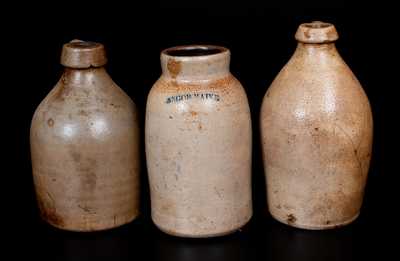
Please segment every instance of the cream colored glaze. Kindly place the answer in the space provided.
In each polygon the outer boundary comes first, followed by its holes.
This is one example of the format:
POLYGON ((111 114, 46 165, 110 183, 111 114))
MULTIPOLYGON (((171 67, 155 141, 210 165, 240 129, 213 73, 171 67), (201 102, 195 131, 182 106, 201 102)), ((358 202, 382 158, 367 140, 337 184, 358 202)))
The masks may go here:
POLYGON ((358 216, 362 203, 371 154, 373 122, 369 102, 360 84, 338 53, 333 42, 338 37, 334 25, 318 22, 300 26, 296 34, 299 43, 293 56, 280 72, 269 88, 263 102, 260 117, 269 210, 273 217, 282 222, 292 226, 309 229, 326 229, 348 224, 358 216), (317 38, 321 43, 315 43, 317 38))
MULTIPOLYGON (((37 197, 42 217, 52 225, 62 229, 77 231, 88 231, 108 229, 130 222, 138 215, 139 197, 139 132, 135 105, 131 100, 112 80, 103 67, 93 67, 94 62, 85 56, 79 57, 79 48, 83 48, 86 55, 91 44, 81 47, 68 44, 64 48, 62 64, 72 66, 78 63, 79 59, 83 59, 81 64, 88 64, 87 68, 66 68, 60 80, 38 107, 33 117, 30 136, 33 173, 37 197), (69 63, 64 51, 71 48, 77 48, 73 62, 69 63)), ((98 55, 105 57, 103 47, 98 55)), ((96 53, 88 56, 96 57, 96 53)))
POLYGON ((145 131, 147 164, 150 184, 152 216, 154 223, 163 231, 169 234, 185 237, 208 237, 224 235, 235 231, 248 222, 252 214, 251 185, 251 126, 250 113, 246 95, 240 83, 229 71, 230 52, 225 48, 212 46, 183 46, 169 49, 161 53, 162 75, 152 88, 148 97, 146 113, 146 127, 145 131), (216 49, 221 51, 217 54, 194 56, 168 56, 169 50, 204 49, 216 49))

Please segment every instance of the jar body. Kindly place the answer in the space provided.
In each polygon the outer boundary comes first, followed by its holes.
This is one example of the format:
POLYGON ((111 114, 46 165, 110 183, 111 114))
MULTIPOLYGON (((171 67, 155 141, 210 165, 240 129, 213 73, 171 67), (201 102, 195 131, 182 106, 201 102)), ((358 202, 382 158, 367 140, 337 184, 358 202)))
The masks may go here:
POLYGON ((152 88, 148 98, 146 113, 146 154, 150 185, 152 217, 155 224, 163 231, 173 235, 187 237, 207 237, 223 235, 233 232, 248 222, 252 215, 251 184, 251 126, 250 113, 246 95, 241 84, 229 73, 224 76, 200 81, 178 81, 172 78, 162 76, 152 88))
POLYGON ((263 102, 261 113, 261 127, 264 163, 266 177, 268 206, 273 217, 282 222, 292 226, 309 229, 326 229, 348 224, 358 216, 362 202, 371 154, 372 138, 372 116, 368 100, 358 81, 337 52, 334 44, 316 45, 308 45, 300 43, 294 55, 277 76, 268 90, 263 102))
POLYGON ((139 132, 135 105, 131 100, 111 79, 104 68, 91 68, 82 70, 66 69, 59 82, 38 107, 33 117, 30 134, 32 163, 35 188, 41 214, 44 220, 56 227, 74 231, 88 231, 101 230, 116 227, 131 221, 139 214, 139 132))

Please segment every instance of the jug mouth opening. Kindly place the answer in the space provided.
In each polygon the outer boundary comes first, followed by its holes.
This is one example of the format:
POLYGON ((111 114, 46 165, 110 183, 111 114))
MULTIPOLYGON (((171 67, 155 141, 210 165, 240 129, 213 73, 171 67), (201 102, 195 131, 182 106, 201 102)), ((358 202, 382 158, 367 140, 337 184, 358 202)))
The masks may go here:
POLYGON ((84 49, 91 49, 98 48, 102 45, 100 44, 95 42, 87 41, 73 40, 67 44, 69 48, 84 49))
POLYGON ((104 66, 107 62, 107 60, 104 46, 99 43, 87 41, 83 41, 75 39, 63 45, 61 56, 61 64, 66 67, 70 68, 79 69, 85 69, 95 67, 100 67, 104 66))
POLYGON ((316 21, 309 23, 304 23, 303 26, 307 28, 315 29, 319 29, 326 28, 332 26, 332 24, 324 22, 316 21))
POLYGON ((319 21, 315 21, 308 23, 304 23, 299 26, 295 35, 296 40, 303 43, 318 44, 330 43, 334 42, 339 38, 338 34, 334 25, 330 23, 319 21))
POLYGON ((220 46, 208 45, 189 45, 185 46, 178 46, 170 48, 167 49, 163 51, 163 54, 174 57, 198 57, 214 55, 226 52, 228 52, 228 49, 220 46))

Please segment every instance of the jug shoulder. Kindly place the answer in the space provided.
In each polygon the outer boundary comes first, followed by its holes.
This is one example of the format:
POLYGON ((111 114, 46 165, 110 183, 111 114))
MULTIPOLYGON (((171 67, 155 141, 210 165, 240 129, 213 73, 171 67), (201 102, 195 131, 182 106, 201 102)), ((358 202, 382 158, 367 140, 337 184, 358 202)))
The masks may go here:
POLYGON ((137 114, 135 105, 131 99, 116 85, 112 83, 108 88, 92 86, 87 88, 83 87, 73 87, 63 84, 61 79, 60 81, 39 105, 34 114, 31 125, 31 136, 38 135, 47 139, 51 138, 69 141, 79 137, 82 138, 86 137, 98 139, 110 138, 127 128, 136 128, 137 114))

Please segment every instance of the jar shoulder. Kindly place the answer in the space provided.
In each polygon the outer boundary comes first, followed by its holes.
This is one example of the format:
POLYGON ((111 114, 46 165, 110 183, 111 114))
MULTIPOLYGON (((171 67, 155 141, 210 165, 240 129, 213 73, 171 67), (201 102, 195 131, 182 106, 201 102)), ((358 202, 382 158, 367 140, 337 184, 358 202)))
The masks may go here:
POLYGON ((160 77, 150 90, 147 102, 147 110, 152 110, 160 106, 169 105, 181 107, 190 106, 203 107, 208 110, 212 108, 216 109, 221 106, 230 107, 248 107, 248 102, 246 94, 242 85, 233 75, 230 74, 225 77, 213 80, 192 82, 178 82, 174 80, 163 77, 160 77))

